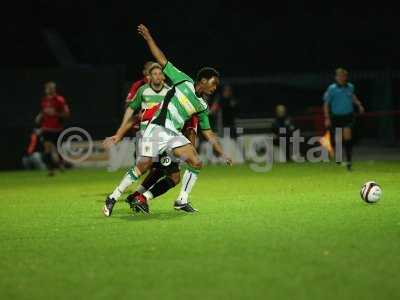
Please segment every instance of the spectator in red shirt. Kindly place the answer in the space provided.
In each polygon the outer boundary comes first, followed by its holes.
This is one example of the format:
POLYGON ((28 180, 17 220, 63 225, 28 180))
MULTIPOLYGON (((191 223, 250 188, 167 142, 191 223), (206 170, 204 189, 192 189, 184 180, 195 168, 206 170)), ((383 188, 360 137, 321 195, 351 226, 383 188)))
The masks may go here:
POLYGON ((43 157, 49 172, 50 176, 54 175, 54 168, 57 167, 63 168, 63 163, 62 159, 58 154, 56 146, 58 138, 63 129, 63 123, 70 115, 70 111, 64 97, 58 94, 57 93, 55 82, 50 81, 50 82, 45 83, 44 90, 45 94, 41 101, 41 112, 36 116, 36 121, 40 126, 42 132, 44 151, 43 157), (58 157, 58 160, 53 159, 54 156, 58 157), (58 155, 51 155, 56 152, 58 155))

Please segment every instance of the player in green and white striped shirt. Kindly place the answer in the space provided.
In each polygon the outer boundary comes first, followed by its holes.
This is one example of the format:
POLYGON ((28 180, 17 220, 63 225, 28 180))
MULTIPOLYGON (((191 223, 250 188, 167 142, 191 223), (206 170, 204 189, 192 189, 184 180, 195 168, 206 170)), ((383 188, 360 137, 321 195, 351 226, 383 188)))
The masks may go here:
MULTIPOLYGON (((161 104, 169 88, 164 84, 161 87, 161 89, 157 90, 153 88, 150 81, 150 83, 146 84, 139 88, 135 96, 131 102, 129 102, 128 107, 135 111, 142 111, 142 117, 148 109, 152 109, 156 106, 161 104)), ((144 132, 150 120, 143 119, 143 116, 140 122, 140 132, 144 132)))
MULTIPOLYGON (((162 67, 157 63, 153 63, 149 68, 149 75, 150 79, 148 83, 140 87, 133 98, 129 103, 120 126, 116 133, 112 136, 106 139, 105 144, 109 146, 118 143, 124 136, 126 132, 130 129, 132 116, 142 111, 142 117, 145 111, 152 108, 157 105, 160 105, 169 89, 170 89, 164 82, 164 76, 162 72, 162 67)), ((141 118, 140 123, 140 130, 143 132, 147 125, 149 120, 141 118)))
MULTIPOLYGON (((185 161, 188 165, 189 176, 184 175, 183 182, 189 189, 188 194, 195 183, 202 167, 202 163, 196 150, 186 137, 180 131, 186 121, 194 114, 198 115, 200 128, 204 137, 212 144, 214 152, 225 160, 227 164, 232 164, 232 160, 225 154, 216 136, 210 128, 207 103, 202 97, 213 95, 219 83, 219 74, 214 68, 204 68, 199 71, 195 83, 190 77, 173 66, 158 47, 147 28, 143 25, 139 25, 138 30, 139 34, 143 36, 156 60, 163 68, 163 73, 172 81, 173 86, 164 99, 161 108, 146 129, 144 133, 141 145, 141 157, 134 168, 130 169, 115 190, 107 198, 104 210, 106 215, 108 210, 110 215, 116 201, 122 194, 128 186, 137 181, 139 177, 151 167, 154 158, 165 151, 170 151, 175 156, 185 161)), ((144 197, 138 197, 136 204, 138 208, 147 213, 149 211, 147 202, 144 197)), ((184 201, 175 203, 175 209, 185 209, 189 204, 184 201)))

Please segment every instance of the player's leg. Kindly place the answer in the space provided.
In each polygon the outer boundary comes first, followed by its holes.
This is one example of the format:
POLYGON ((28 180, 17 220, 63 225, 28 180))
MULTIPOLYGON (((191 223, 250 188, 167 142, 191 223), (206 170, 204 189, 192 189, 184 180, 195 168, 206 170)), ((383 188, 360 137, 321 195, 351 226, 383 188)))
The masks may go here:
POLYGON ((65 167, 65 163, 63 158, 59 152, 57 148, 57 145, 59 137, 61 133, 62 132, 53 132, 51 137, 52 149, 52 155, 53 161, 55 168, 57 168, 62 171, 64 171, 65 167))
POLYGON ((156 197, 157 197, 165 193, 170 189, 176 185, 175 181, 178 180, 179 183, 179 168, 178 171, 173 177, 169 176, 166 176, 160 180, 147 191, 142 194, 139 194, 135 196, 133 194, 128 197, 127 201, 131 206, 132 209, 137 212, 149 213, 149 201, 156 197))
MULTIPOLYGON (((160 141, 158 149, 160 150, 159 153, 163 153, 167 149, 171 150, 174 156, 182 160, 187 162, 193 169, 200 170, 202 166, 201 161, 195 149, 188 139, 182 135, 177 135, 177 134, 158 125, 154 125, 153 129, 146 129, 146 131, 153 131, 152 137, 154 140, 155 136, 160 141)), ((147 200, 145 196, 139 195, 141 196, 135 197, 136 202, 136 206, 142 211, 148 213, 148 207, 147 200)), ((174 183, 170 177, 161 182, 160 181, 160 185, 166 183, 161 190, 160 188, 160 193, 166 192, 166 190, 170 189, 174 183)), ((148 143, 142 143, 145 145, 144 149, 151 152, 152 145, 148 143)), ((151 195, 149 195, 151 199, 151 195)))
POLYGON ((43 160, 48 170, 48 174, 49 176, 53 176, 54 174, 55 163, 54 163, 52 154, 53 150, 53 145, 50 140, 44 140, 43 145, 43 160))
POLYGON ((177 147, 172 150, 173 154, 178 158, 186 162, 191 168, 196 170, 200 172, 203 166, 200 158, 196 150, 192 144, 191 143, 187 143, 187 144, 177 147))
POLYGON ((151 200, 164 194, 169 190, 179 184, 180 180, 180 171, 178 162, 173 162, 169 156, 163 155, 161 161, 153 164, 153 167, 156 166, 156 170, 158 174, 162 174, 162 178, 159 180, 146 191, 140 194, 136 192, 127 197, 127 201, 136 212, 140 212, 140 209, 136 205, 137 202, 144 202, 146 203, 151 200), (168 160, 163 160, 163 158, 168 158, 168 160))
MULTIPOLYGON (((191 144, 187 144, 187 145, 176 148, 173 151, 176 156, 186 161, 189 165, 183 176, 183 181, 181 191, 178 198, 174 204, 174 208, 178 210, 182 210, 186 212, 196 212, 198 209, 193 208, 188 199, 190 193, 198 177, 198 175, 202 166, 201 162, 196 150, 191 144)), ((148 201, 165 193, 179 183, 180 177, 179 167, 177 163, 172 162, 167 168, 164 165, 167 176, 166 176, 155 184, 151 189, 142 194, 147 202, 148 201)))
POLYGON ((135 196, 138 194, 142 194, 147 191, 159 181, 159 180, 165 176, 164 172, 160 168, 155 166, 158 163, 153 163, 153 166, 149 173, 146 177, 141 184, 138 185, 134 194, 135 196))
MULTIPOLYGON (((106 199, 106 203, 103 209, 104 216, 110 216, 112 212, 113 207, 122 194, 130 185, 138 180, 140 176, 150 169, 153 163, 153 160, 157 158, 160 153, 164 152, 167 145, 167 136, 166 131, 159 127, 151 124, 147 127, 139 144, 140 157, 137 161, 136 166, 129 169, 120 183, 106 199)), ((147 202, 143 201, 139 203, 133 203, 142 211, 148 213, 148 207, 147 202)))
POLYGON ((151 168, 153 162, 151 157, 142 157, 137 161, 136 166, 129 169, 119 184, 110 195, 106 198, 105 202, 105 206, 103 208, 103 212, 105 216, 111 216, 113 208, 115 204, 119 199, 123 193, 128 187, 139 179, 141 175, 151 168))
POLYGON ((350 171, 352 167, 352 147, 353 149, 352 140, 352 131, 351 127, 344 127, 343 130, 343 145, 345 150, 346 158, 346 165, 348 170, 350 171))
MULTIPOLYGON (((338 140, 338 145, 342 145, 343 148, 343 119, 340 117, 332 115, 331 118, 330 136, 331 140, 331 144, 335 154, 336 154, 336 149, 337 143, 336 143, 338 140)), ((343 161, 342 162, 341 158, 335 157, 336 159, 336 163, 339 167, 341 165, 343 161)), ((340 150, 340 151, 344 148, 338 150, 340 150)))
POLYGON ((140 212, 140 210, 136 205, 136 198, 140 199, 140 196, 144 193, 150 190, 157 182, 161 180, 165 177, 165 173, 164 172, 160 167, 158 162, 154 162, 152 168, 149 173, 140 185, 137 186, 136 191, 128 196, 126 200, 130 207, 133 211, 140 212))
POLYGON ((154 185, 148 190, 142 194, 148 202, 149 201, 164 194, 169 190, 176 186, 180 181, 180 172, 178 168, 175 172, 171 173, 170 173, 165 176, 154 185))
POLYGON ((182 184, 180 193, 174 205, 175 209, 180 210, 187 212, 193 212, 197 211, 190 203, 188 200, 189 199, 189 195, 197 180, 199 174, 202 167, 202 163, 198 154, 196 150, 192 144, 188 144, 186 148, 182 147, 175 149, 174 154, 184 160, 185 160, 188 165, 187 169, 184 173, 182 180, 182 184))
POLYGON ((174 204, 174 208, 178 210, 182 210, 188 212, 195 212, 198 210, 194 208, 193 208, 190 202, 189 201, 189 196, 191 191, 197 180, 198 176, 198 170, 189 167, 184 173, 182 180, 181 190, 174 204))
POLYGON ((58 132, 54 132, 50 131, 52 132, 47 132, 43 133, 44 142, 43 145, 44 146, 43 159, 49 171, 49 176, 53 176, 55 168, 60 168, 60 165, 61 157, 57 149, 57 143, 60 133, 58 132))
MULTIPOLYGON (((202 164, 196 150, 193 146, 187 139, 183 137, 178 138, 170 141, 170 143, 174 156, 186 162, 190 167, 193 173, 190 183, 191 188, 192 188, 202 167, 202 164)), ((178 172, 172 177, 168 176, 164 179, 161 180, 155 185, 161 189, 146 194, 135 197, 136 202, 135 203, 136 207, 142 211, 148 213, 148 207, 147 198, 151 199, 152 195, 154 199, 154 193, 158 196, 165 192, 174 186, 178 179, 178 172)), ((189 202, 175 202, 174 208, 178 210, 183 210, 189 212, 196 211, 190 204, 189 202)))
POLYGON ((152 163, 152 161, 151 157, 142 157, 142 158, 138 160, 136 166, 133 167, 129 169, 118 186, 116 187, 109 197, 115 200, 118 200, 121 196, 124 191, 133 183, 137 181, 143 173, 147 171, 151 167, 152 163))

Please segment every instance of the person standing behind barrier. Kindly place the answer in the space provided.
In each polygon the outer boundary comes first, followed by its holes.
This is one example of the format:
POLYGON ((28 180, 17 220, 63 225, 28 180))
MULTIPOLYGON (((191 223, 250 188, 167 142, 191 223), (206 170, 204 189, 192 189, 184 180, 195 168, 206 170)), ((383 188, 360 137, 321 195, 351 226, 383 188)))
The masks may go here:
POLYGON ((274 145, 280 145, 280 139, 283 138, 285 142, 285 147, 284 151, 285 157, 285 161, 291 160, 290 138, 295 129, 295 127, 292 122, 290 117, 288 116, 286 106, 281 104, 276 106, 275 111, 275 119, 272 125, 272 129, 274 134, 274 145))
POLYGON ((220 101, 220 104, 222 112, 223 127, 226 128, 230 128, 230 137, 236 139, 237 135, 235 124, 236 113, 238 101, 237 100, 234 96, 232 87, 229 85, 225 85, 222 89, 220 101))
POLYGON ((323 106, 326 128, 331 130, 332 143, 335 147, 335 139, 341 137, 335 137, 336 129, 342 129, 342 143, 344 147, 346 155, 346 165, 348 170, 352 171, 352 130, 355 124, 354 109, 354 105, 356 105, 361 115, 364 112, 364 108, 361 102, 354 93, 354 85, 348 82, 348 71, 342 68, 338 68, 335 72, 335 83, 331 84, 323 95, 323 99, 324 103, 323 106))

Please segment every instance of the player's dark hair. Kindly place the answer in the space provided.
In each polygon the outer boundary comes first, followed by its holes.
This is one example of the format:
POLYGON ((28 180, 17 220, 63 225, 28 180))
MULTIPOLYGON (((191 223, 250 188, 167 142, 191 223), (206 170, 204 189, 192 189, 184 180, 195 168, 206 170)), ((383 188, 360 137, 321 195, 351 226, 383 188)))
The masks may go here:
POLYGON ((202 67, 198 72, 196 78, 196 82, 198 82, 202 80, 202 79, 206 79, 208 80, 213 77, 215 77, 219 78, 220 76, 219 72, 215 69, 211 67, 202 67))

